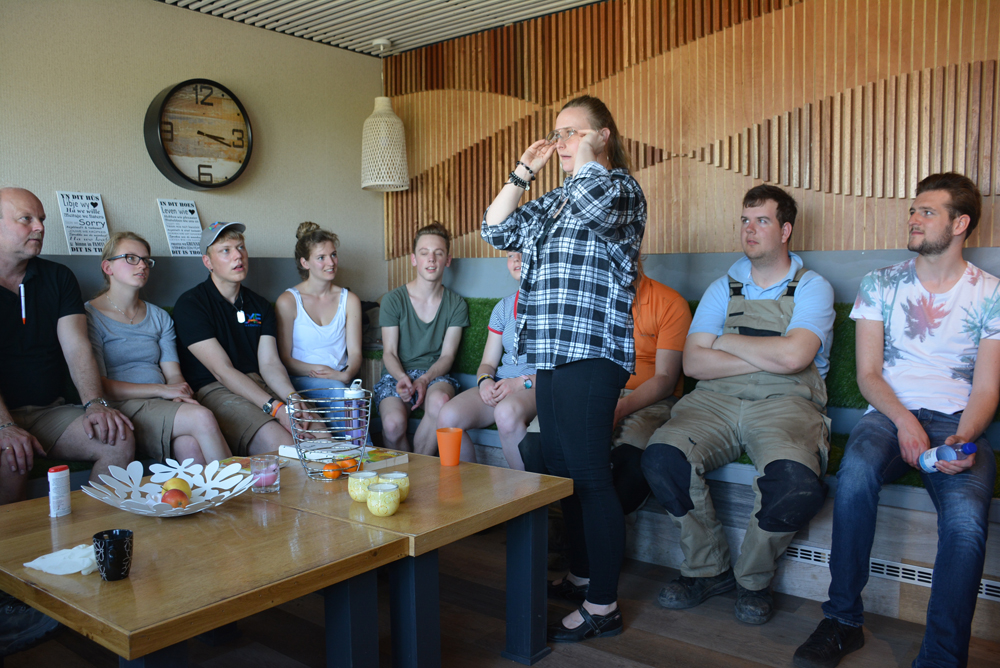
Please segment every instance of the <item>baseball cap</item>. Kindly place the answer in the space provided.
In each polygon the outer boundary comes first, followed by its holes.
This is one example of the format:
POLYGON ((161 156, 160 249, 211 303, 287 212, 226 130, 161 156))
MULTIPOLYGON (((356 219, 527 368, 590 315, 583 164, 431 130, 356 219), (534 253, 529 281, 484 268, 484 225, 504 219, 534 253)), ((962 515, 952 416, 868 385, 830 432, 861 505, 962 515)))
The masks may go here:
POLYGON ((225 230, 231 228, 241 233, 245 232, 246 228, 244 224, 237 222, 222 222, 218 221, 213 223, 203 230, 200 239, 200 248, 203 255, 207 254, 207 248, 212 245, 221 233, 225 230))

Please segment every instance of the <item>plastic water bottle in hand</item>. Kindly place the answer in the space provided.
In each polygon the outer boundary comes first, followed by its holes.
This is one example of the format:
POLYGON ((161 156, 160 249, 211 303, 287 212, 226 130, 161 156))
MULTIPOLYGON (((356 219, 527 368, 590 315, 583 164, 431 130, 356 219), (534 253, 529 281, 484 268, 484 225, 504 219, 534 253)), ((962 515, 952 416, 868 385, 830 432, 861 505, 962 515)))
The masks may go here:
POLYGON ((935 465, 939 461, 950 461, 963 460, 977 451, 977 446, 973 443, 965 443, 953 446, 945 445, 940 446, 927 450, 920 456, 919 461, 921 468, 924 472, 930 473, 939 472, 935 465))

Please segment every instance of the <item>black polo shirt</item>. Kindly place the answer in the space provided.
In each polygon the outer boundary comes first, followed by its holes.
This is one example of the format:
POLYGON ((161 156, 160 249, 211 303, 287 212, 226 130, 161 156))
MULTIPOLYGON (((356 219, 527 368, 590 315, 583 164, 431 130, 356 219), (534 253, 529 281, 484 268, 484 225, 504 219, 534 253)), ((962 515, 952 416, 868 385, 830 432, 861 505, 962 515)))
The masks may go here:
POLYGON ((28 263, 23 283, 25 292, 25 321, 22 325, 21 294, 0 287, 0 395, 9 409, 25 406, 47 406, 64 394, 67 381, 67 368, 57 334, 57 322, 62 316, 86 315, 78 281, 70 270, 63 265, 39 258, 32 258, 28 263))
POLYGON ((178 350, 183 375, 194 391, 217 380, 211 373, 188 349, 189 345, 215 338, 227 353, 235 369, 243 373, 260 373, 257 353, 261 336, 277 336, 276 316, 270 303, 266 299, 242 285, 234 305, 223 297, 209 276, 207 280, 182 295, 176 303, 173 313, 176 333, 179 343, 178 350), (238 323, 238 312, 241 308, 244 313, 244 323, 238 323))

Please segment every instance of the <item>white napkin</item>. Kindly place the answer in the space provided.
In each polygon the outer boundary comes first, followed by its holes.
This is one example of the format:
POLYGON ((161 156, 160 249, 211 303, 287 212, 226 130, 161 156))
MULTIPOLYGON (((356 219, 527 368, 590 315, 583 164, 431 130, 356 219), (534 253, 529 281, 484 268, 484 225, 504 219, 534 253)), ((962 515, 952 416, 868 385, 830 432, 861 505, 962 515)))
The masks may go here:
POLYGON ((93 544, 88 545, 84 544, 69 549, 65 549, 40 557, 33 561, 23 564, 26 568, 30 568, 52 574, 62 575, 80 572, 85 576, 97 570, 96 558, 93 544))

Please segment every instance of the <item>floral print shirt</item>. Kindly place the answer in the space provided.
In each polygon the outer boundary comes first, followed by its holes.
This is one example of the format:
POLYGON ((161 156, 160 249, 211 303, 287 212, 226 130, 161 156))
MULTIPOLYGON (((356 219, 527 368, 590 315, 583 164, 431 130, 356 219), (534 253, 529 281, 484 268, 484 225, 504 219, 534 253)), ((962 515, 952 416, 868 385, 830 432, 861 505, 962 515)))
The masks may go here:
POLYGON ((932 294, 925 289, 916 274, 914 257, 906 261, 871 272, 863 278, 851 316, 853 320, 878 320, 884 323, 884 349, 883 376, 904 406, 910 410, 925 408, 949 414, 964 410, 969 400, 979 343, 984 339, 1000 339, 1000 280, 969 263, 961 279, 946 293, 932 294))

